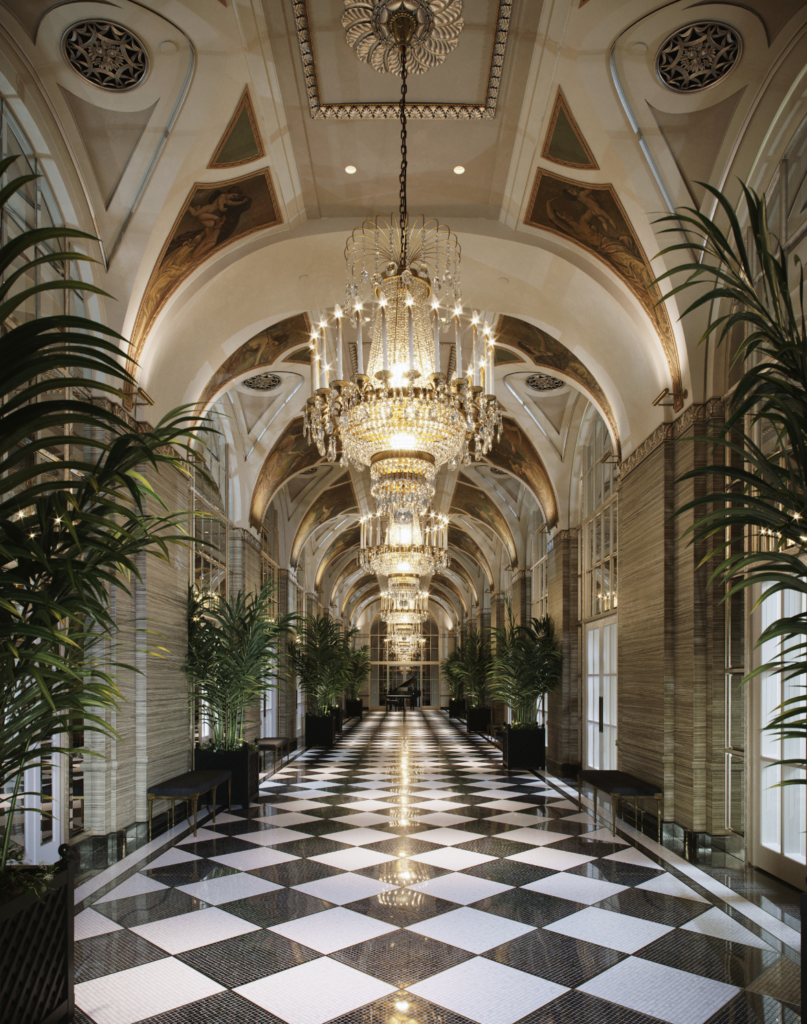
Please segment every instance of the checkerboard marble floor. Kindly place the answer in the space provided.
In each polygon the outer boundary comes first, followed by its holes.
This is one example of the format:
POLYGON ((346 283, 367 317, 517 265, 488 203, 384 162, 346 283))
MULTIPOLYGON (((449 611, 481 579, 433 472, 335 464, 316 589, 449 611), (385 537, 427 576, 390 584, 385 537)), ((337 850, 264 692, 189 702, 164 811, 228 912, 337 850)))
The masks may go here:
POLYGON ((189 1024, 226 1021, 236 1024, 468 1024, 795 1024, 798 1019, 798 955, 748 919, 594 822, 542 777, 502 771, 499 751, 435 711, 405 716, 370 714, 330 751, 308 751, 262 783, 260 800, 248 809, 224 815, 141 862, 83 903, 76 919, 76 1021, 82 1024, 189 1024))

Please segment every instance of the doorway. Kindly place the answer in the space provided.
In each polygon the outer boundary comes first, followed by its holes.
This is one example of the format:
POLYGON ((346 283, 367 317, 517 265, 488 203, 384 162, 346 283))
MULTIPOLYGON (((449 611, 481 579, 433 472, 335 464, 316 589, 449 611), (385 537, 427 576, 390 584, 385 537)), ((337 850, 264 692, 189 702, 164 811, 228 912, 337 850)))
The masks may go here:
POLYGON ((585 760, 587 769, 616 770, 617 766, 617 620, 614 616, 586 624, 585 631, 585 652, 586 700, 585 715, 586 729, 585 760))

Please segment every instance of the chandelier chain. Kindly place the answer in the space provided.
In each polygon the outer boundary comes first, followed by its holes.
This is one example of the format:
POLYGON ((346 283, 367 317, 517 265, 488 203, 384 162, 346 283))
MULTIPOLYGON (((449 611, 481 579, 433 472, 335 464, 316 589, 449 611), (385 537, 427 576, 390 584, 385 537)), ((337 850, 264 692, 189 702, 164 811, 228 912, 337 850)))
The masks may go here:
POLYGON ((407 48, 404 44, 401 48, 401 71, 402 83, 400 108, 401 166, 399 178, 400 196, 399 222, 401 238, 401 248, 404 268, 407 264, 407 127, 406 106, 407 84, 407 48))

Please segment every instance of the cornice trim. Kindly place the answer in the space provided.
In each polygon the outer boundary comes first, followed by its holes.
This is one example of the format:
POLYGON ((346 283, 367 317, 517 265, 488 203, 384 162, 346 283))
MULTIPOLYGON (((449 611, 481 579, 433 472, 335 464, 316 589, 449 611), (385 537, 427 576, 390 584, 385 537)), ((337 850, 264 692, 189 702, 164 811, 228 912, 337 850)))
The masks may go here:
POLYGON ((690 405, 675 421, 662 424, 647 437, 619 466, 619 474, 622 479, 635 469, 651 454, 664 443, 679 437, 695 424, 704 424, 714 419, 722 419, 725 414, 725 404, 722 398, 711 398, 706 403, 690 405))

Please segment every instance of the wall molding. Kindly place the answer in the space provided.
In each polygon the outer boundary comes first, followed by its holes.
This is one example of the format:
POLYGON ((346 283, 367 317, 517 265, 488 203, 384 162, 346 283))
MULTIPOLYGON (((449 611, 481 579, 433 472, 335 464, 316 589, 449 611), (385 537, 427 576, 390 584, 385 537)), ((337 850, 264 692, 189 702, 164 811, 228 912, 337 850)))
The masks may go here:
POLYGON ((714 419, 723 419, 725 412, 725 401, 720 398, 711 398, 704 403, 690 405, 676 420, 662 424, 619 464, 619 475, 621 480, 639 466, 649 455, 666 442, 680 437, 693 425, 705 424, 714 419))

